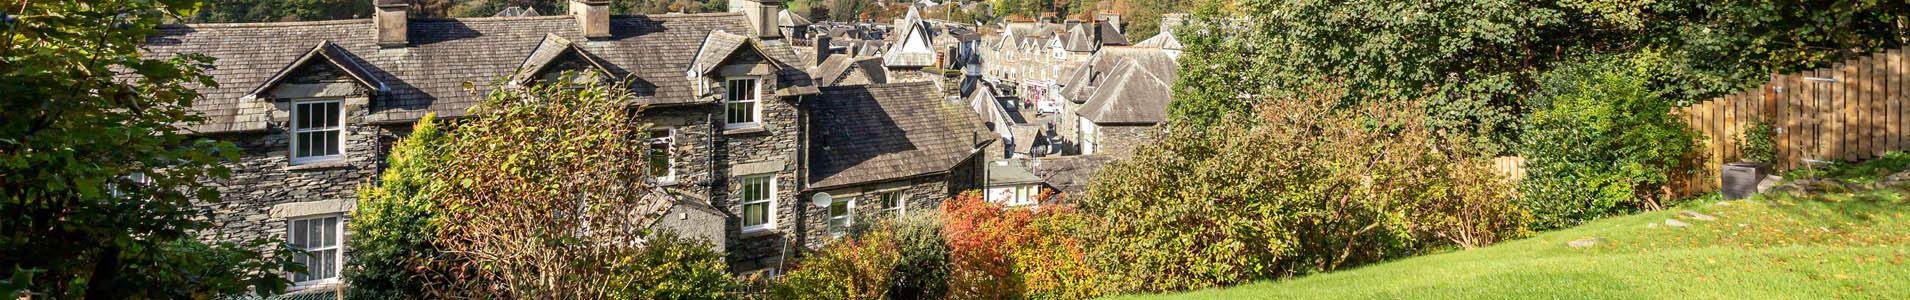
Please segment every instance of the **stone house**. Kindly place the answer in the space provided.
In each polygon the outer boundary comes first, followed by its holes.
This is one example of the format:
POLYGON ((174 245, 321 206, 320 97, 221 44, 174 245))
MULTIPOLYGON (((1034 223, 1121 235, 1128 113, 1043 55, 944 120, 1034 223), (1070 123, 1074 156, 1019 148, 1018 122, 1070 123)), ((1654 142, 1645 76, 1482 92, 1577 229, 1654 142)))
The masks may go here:
MULTIPOLYGON (((820 101, 805 103, 811 107, 809 148, 811 155, 804 200, 813 200, 820 197, 829 201, 810 210, 830 220, 828 226, 812 227, 806 232, 813 236, 839 237, 859 222, 936 212, 941 201, 958 192, 981 189, 985 148, 997 138, 983 128, 981 119, 962 102, 939 99, 940 89, 930 82, 903 83, 824 87, 820 101)), ((812 239, 810 246, 818 245, 826 240, 812 239)))
MULTIPOLYGON (((780 0, 747 0, 733 13, 610 16, 607 0, 570 0, 567 15, 444 19, 410 18, 405 0, 372 0, 377 8, 371 19, 303 22, 165 25, 142 49, 147 55, 203 54, 217 59, 208 70, 218 87, 195 87, 205 96, 193 106, 209 120, 189 127, 203 135, 235 143, 243 152, 227 165, 234 171, 230 179, 211 183, 221 191, 222 202, 200 204, 215 213, 213 221, 228 239, 281 238, 307 253, 294 258, 311 266, 311 273, 292 274, 298 289, 337 283, 350 235, 345 231, 359 186, 374 184, 392 143, 407 134, 413 122, 430 113, 442 119, 461 119, 490 89, 547 81, 567 71, 590 75, 578 80, 626 81, 643 108, 637 118, 655 126, 646 142, 669 156, 650 162, 660 175, 656 182, 680 203, 654 226, 706 239, 728 252, 732 271, 749 272, 780 266, 792 246, 818 246, 821 238, 808 230, 827 227, 821 212, 794 200, 821 181, 810 181, 811 116, 833 97, 861 98, 853 93, 830 94, 816 87, 807 68, 816 57, 800 55, 779 26, 780 0)), ((942 193, 979 187, 972 175, 921 175, 904 179, 942 193)), ((894 100, 936 103, 941 97, 916 93, 881 93, 894 100)), ((936 160, 942 174, 959 174, 952 163, 936 160)), ((898 124, 932 116, 888 116, 898 124)))
POLYGON ((1066 142, 1062 146, 1070 154, 1125 153, 1134 147, 1147 142, 1150 131, 1159 130, 1156 126, 1165 121, 1167 106, 1172 97, 1171 88, 1178 77, 1176 58, 1163 49, 1147 47, 1104 47, 1074 71, 1059 93, 1063 110, 1057 119, 1057 134, 1066 142))

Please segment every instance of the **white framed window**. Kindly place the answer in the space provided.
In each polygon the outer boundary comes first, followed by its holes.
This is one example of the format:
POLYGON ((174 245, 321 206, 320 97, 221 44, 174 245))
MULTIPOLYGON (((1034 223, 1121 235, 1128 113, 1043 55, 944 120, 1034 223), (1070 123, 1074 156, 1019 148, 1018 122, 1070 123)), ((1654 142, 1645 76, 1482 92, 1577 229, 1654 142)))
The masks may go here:
POLYGON ((738 198, 742 204, 743 214, 743 231, 757 231, 770 229, 775 223, 775 207, 774 203, 775 187, 773 175, 746 176, 740 179, 741 187, 738 198))
POLYGON ((905 210, 906 203, 901 196, 901 191, 895 191, 878 192, 877 197, 880 202, 883 211, 889 213, 898 218, 902 217, 905 210))
POLYGON ((840 237, 847 234, 850 228, 853 224, 855 202, 853 198, 839 198, 833 200, 828 209, 828 230, 832 237, 840 237))
POLYGON ((344 239, 340 214, 327 214, 292 219, 288 220, 287 240, 290 247, 302 252, 294 255, 294 261, 303 264, 307 269, 303 272, 293 272, 292 279, 296 286, 307 286, 334 283, 338 282, 338 271, 342 263, 342 253, 340 249, 344 239))
POLYGON ((674 153, 673 149, 674 135, 674 129, 667 128, 651 128, 647 130, 648 136, 644 141, 648 146, 646 153, 652 177, 658 182, 670 182, 674 180, 674 153))
POLYGON ((343 158, 341 101, 335 99, 294 102, 292 111, 291 130, 292 137, 291 146, 291 164, 339 160, 343 158))
POLYGON ((739 78, 730 78, 725 81, 726 121, 725 129, 732 129, 758 127, 761 107, 760 102, 760 79, 751 77, 743 77, 739 78))

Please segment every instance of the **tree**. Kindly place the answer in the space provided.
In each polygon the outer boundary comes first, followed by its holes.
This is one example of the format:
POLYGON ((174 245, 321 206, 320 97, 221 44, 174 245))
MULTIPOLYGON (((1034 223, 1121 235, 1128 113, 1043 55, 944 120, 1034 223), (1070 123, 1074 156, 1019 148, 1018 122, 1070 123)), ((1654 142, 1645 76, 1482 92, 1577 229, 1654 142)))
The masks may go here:
MULTIPOLYGON (((507 297, 551 296, 565 298, 605 298, 647 288, 638 281, 615 279, 636 277, 658 266, 642 264, 647 246, 664 241, 647 229, 676 199, 651 185, 643 124, 634 119, 633 96, 626 85, 591 82, 495 88, 471 114, 476 117, 458 125, 444 151, 457 160, 446 161, 430 179, 444 186, 431 192, 442 219, 458 221, 439 223, 436 240, 442 252, 450 254, 458 283, 438 286, 441 295, 501 295, 507 297)), ((729 287, 721 284, 700 286, 718 294, 729 287)))
POLYGON ((218 240, 207 212, 194 204, 219 202, 216 190, 203 184, 229 175, 220 162, 237 159, 233 146, 196 135, 188 127, 206 119, 190 107, 201 97, 191 87, 216 85, 204 71, 212 59, 197 54, 149 57, 137 52, 162 21, 192 15, 198 3, 182 0, 134 1, 19 1, 0 9, 0 29, 9 37, 0 43, 0 91, 7 101, 0 102, 0 192, 0 265, 1 297, 14 298, 21 288, 50 298, 214 298, 248 293, 276 293, 289 284, 276 272, 291 267, 285 247, 272 248, 273 241, 205 242, 198 239, 218 240), (280 249, 269 256, 255 249, 280 249))
POLYGON ((1188 124, 1172 124, 1155 143, 1139 147, 1131 159, 1108 164, 1090 181, 1089 198, 1076 204, 1087 224, 1083 243, 1091 246, 1091 261, 1105 273, 1115 290, 1174 291, 1334 270, 1396 257, 1449 240, 1471 247, 1521 234, 1525 217, 1511 203, 1503 183, 1470 151, 1442 141, 1464 141, 1459 138, 1440 138, 1425 124, 1419 102, 1369 103, 1340 108, 1348 96, 1332 85, 1282 99, 1252 98, 1257 105, 1252 115, 1232 115, 1221 124, 1203 128, 1188 124))
POLYGON ((435 234, 441 222, 432 193, 443 188, 432 179, 448 160, 445 147, 452 143, 449 135, 440 128, 433 115, 428 115, 416 124, 410 134, 394 146, 387 158, 387 164, 377 186, 359 189, 359 203, 349 224, 352 238, 347 241, 349 259, 343 275, 352 285, 349 298, 362 299, 411 299, 426 295, 431 285, 448 283, 441 268, 444 260, 435 241, 435 234))
POLYGON ((1676 196, 1668 190, 1668 186, 1693 180, 1701 157, 1701 145, 1697 143, 1698 134, 1672 111, 1678 104, 1649 86, 1650 79, 1665 68, 1662 56, 1645 54, 1593 58, 1574 63, 1548 75, 1534 102, 1536 111, 1525 122, 1527 134, 1518 153, 1526 158, 1527 177, 1521 181, 1520 189, 1525 194, 1518 204, 1537 217, 1536 229, 1551 229, 1575 226, 1589 220, 1644 209, 1662 209, 1676 196))

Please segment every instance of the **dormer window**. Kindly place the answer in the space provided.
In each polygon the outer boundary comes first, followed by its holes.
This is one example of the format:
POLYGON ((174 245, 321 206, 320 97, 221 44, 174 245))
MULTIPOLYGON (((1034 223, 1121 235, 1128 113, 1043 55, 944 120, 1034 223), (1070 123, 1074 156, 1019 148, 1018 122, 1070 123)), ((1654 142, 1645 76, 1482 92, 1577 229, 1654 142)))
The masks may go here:
POLYGON ((725 129, 732 129, 749 128, 758 126, 760 110, 760 80, 756 78, 747 78, 730 78, 725 81, 726 98, 726 122, 725 129))
POLYGON ((297 164, 342 160, 342 140, 341 101, 337 99, 325 99, 294 102, 292 112, 291 164, 297 164))

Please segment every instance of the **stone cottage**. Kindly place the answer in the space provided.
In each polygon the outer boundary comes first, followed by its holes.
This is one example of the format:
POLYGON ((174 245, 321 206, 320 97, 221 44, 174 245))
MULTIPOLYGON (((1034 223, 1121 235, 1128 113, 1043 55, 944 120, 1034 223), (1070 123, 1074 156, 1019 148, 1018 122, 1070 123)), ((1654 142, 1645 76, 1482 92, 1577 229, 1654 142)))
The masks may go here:
MULTIPOLYGON (((657 124, 645 141, 670 155, 651 164, 662 174, 656 181, 688 206, 673 207, 660 226, 709 240, 728 252, 733 272, 751 272, 780 266, 792 246, 817 246, 822 238, 808 231, 828 226, 823 210, 797 200, 821 183, 832 189, 885 181, 862 177, 840 185, 814 178, 812 146, 833 144, 812 143, 812 116, 840 101, 866 101, 940 103, 940 95, 887 91, 909 87, 873 87, 865 98, 855 90, 818 89, 807 70, 815 56, 800 55, 779 26, 781 0, 744 0, 739 13, 612 16, 605 0, 569 0, 567 14, 554 16, 427 19, 407 17, 408 0, 373 0, 377 9, 371 19, 304 22, 167 25, 144 46, 146 55, 203 54, 217 59, 208 70, 218 87, 196 87, 205 97, 193 106, 210 120, 190 127, 204 135, 235 143, 244 153, 228 164, 234 171, 231 179, 213 183, 222 192, 222 202, 201 204, 216 213, 213 220, 228 239, 281 238, 307 253, 295 258, 312 267, 309 273, 291 275, 299 288, 338 283, 338 267, 343 265, 350 211, 356 206, 355 189, 375 182, 390 146, 420 118, 433 112, 442 119, 462 118, 488 90, 549 80, 566 71, 594 75, 584 79, 626 81, 642 106, 640 121, 657 124)), ((894 178, 925 187, 912 200, 974 187, 950 159, 929 154, 902 159, 933 158, 940 176, 913 173, 894 178)), ((887 124, 947 123, 948 116, 894 115, 887 124)), ((864 154, 875 157, 916 148, 880 148, 864 154)), ((825 165, 838 170, 862 168, 834 159, 825 165)), ((965 142, 938 145, 957 148, 965 142)))
POLYGON ((1063 147, 1073 154, 1126 153, 1135 146, 1148 142, 1148 133, 1159 129, 1155 127, 1165 121, 1167 107, 1172 97, 1171 88, 1178 77, 1176 58, 1164 49, 1148 47, 1104 47, 1074 71, 1065 82, 1059 96, 1063 112, 1056 118, 1058 135, 1065 141, 1063 147))

